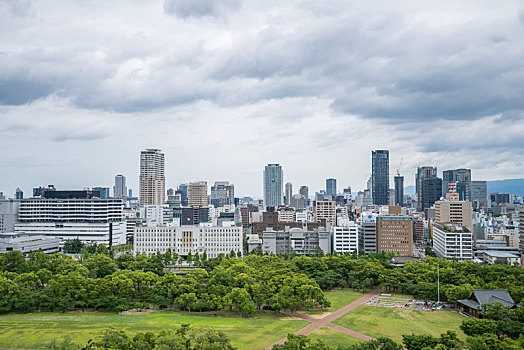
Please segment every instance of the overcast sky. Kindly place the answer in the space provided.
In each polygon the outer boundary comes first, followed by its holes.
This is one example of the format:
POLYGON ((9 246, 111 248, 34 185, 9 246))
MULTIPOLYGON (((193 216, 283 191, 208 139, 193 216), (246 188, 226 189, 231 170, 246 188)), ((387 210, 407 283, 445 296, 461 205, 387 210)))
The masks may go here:
POLYGON ((326 177, 337 177, 339 190, 349 184, 355 190, 363 189, 369 176, 371 149, 390 149, 391 178, 401 161, 406 185, 413 185, 416 166, 437 165, 440 171, 460 167, 473 168, 473 179, 484 180, 524 177, 524 4, 521 0, 421 1, 374 1, 322 0, 285 1, 193 0, 137 1, 62 1, 0 0, 0 190, 11 197, 18 186, 28 194, 34 186, 53 184, 62 189, 112 185, 115 173, 127 175, 129 185, 137 193, 139 151, 146 148, 162 148, 166 157, 166 189, 191 180, 229 180, 235 184, 237 195, 262 196, 262 173, 265 163, 282 163, 285 182, 293 182, 295 192, 306 183, 312 193, 324 187, 326 177))

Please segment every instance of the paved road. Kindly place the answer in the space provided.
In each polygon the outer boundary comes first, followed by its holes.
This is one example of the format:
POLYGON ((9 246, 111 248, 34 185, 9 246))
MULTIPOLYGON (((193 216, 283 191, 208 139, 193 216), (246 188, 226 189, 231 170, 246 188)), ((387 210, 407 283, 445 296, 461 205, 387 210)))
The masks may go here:
MULTIPOLYGON (((337 325, 330 323, 343 316, 347 313, 365 303, 378 295, 380 291, 374 291, 357 300, 331 313, 320 319, 314 318, 308 315, 296 312, 293 316, 299 317, 312 323, 295 332, 294 334, 301 335, 308 335, 322 327, 326 327, 357 338, 366 341, 372 340, 373 338, 361 333, 337 325)), ((287 339, 287 337, 265 348, 265 350, 270 350, 276 344, 283 344, 287 339)))

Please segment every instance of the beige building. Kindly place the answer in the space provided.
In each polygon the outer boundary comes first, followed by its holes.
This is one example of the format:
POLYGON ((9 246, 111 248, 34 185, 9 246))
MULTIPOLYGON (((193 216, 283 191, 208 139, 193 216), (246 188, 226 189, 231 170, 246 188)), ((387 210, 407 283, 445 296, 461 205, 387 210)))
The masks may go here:
POLYGON ((280 207, 277 209, 278 217, 278 221, 281 222, 296 222, 296 211, 294 208, 288 207, 280 207))
POLYGON ((467 227, 471 230, 472 228, 472 203, 470 202, 459 200, 459 194, 454 192, 446 193, 446 199, 444 200, 435 202, 435 222, 439 224, 452 223, 467 227))
POLYGON ((336 225, 336 202, 328 200, 319 200, 315 202, 315 218, 317 223, 324 219, 328 223, 332 225, 336 225))
POLYGON ((411 216, 389 215, 379 215, 376 219, 377 251, 378 253, 383 252, 391 252, 405 256, 413 254, 413 220, 411 216))
POLYGON ((198 182, 193 182, 189 184, 188 193, 188 205, 192 207, 196 207, 207 206, 208 204, 207 185, 207 181, 200 181, 198 182))
POLYGON ((165 163, 164 154, 158 149, 148 149, 141 152, 140 164, 139 187, 139 206, 152 205, 161 205, 165 203, 165 163))

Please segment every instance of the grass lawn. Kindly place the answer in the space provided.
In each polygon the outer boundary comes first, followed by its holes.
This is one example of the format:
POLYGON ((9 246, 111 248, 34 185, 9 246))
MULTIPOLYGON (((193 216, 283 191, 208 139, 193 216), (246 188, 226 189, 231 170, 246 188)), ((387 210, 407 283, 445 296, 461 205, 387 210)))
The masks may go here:
POLYGON ((402 342, 402 334, 429 334, 436 337, 447 330, 451 330, 456 332, 460 338, 464 339, 465 336, 459 327, 464 317, 457 313, 448 311, 434 311, 432 312, 367 306, 361 306, 342 317, 334 321, 333 323, 373 337, 387 336, 398 342, 402 342))
POLYGON ((209 313, 191 313, 171 311, 159 311, 155 312, 121 315, 110 313, 95 312, 77 313, 52 313, 46 312, 22 314, 9 314, 0 316, 0 348, 17 348, 32 349, 41 348, 55 338, 59 338, 65 335, 70 335, 76 344, 85 345, 89 339, 95 339, 109 326, 124 330, 131 334, 142 331, 158 331, 186 323, 197 326, 208 325, 224 332, 230 337, 232 344, 240 349, 261 349, 284 337, 289 333, 297 330, 309 324, 307 321, 281 320, 282 315, 276 315, 271 312, 260 313, 251 318, 241 318, 236 314, 230 314, 225 312, 209 313))
POLYGON ((327 311, 334 311, 344 306, 349 304, 358 299, 366 295, 368 293, 361 293, 354 291, 350 289, 332 289, 334 290, 324 292, 327 299, 331 302, 331 308, 327 311))
POLYGON ((331 347, 346 346, 356 344, 362 342, 362 340, 356 338, 346 334, 341 333, 326 327, 323 327, 308 335, 308 337, 313 340, 319 339, 327 345, 331 347))

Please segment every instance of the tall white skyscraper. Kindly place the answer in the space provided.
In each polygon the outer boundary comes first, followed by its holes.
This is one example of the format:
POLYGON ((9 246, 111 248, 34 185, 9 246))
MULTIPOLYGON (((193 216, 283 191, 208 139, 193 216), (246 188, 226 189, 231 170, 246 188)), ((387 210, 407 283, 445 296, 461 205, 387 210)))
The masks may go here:
POLYGON ((127 195, 126 177, 120 174, 119 174, 115 176, 115 184, 113 188, 113 197, 116 198, 125 198, 127 195))
POLYGON ((283 174, 282 167, 278 164, 269 164, 265 166, 264 175, 264 204, 266 208, 271 207, 276 207, 279 205, 283 204, 283 174))
POLYGON ((148 149, 144 151, 141 151, 140 166, 139 191, 139 206, 150 205, 159 205, 165 203, 165 163, 164 154, 158 149, 148 149))

